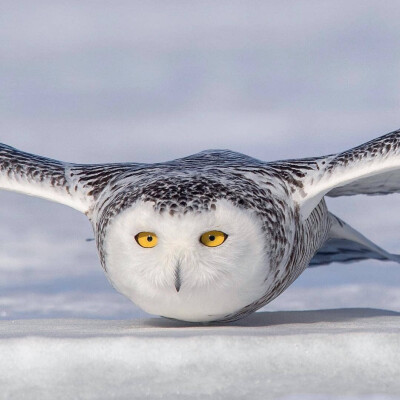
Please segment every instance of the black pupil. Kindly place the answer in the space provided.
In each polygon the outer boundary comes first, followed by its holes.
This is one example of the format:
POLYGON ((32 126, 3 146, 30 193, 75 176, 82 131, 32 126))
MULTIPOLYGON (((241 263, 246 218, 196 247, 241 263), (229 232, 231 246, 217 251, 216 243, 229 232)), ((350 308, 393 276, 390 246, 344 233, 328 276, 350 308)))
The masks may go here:
POLYGON ((210 241, 214 241, 215 240, 215 236, 214 235, 210 235, 209 238, 210 241))
POLYGON ((154 239, 153 238, 152 236, 147 236, 147 241, 150 242, 154 239))

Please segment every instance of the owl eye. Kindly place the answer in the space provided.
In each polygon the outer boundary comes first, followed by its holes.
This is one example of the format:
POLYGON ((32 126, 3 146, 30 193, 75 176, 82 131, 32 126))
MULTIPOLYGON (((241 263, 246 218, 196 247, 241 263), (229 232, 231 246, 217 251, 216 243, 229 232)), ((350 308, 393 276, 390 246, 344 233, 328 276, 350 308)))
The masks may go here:
POLYGON ((228 236, 228 235, 223 232, 214 230, 213 231, 209 231, 202 234, 200 238, 200 242, 206 246, 211 247, 215 247, 219 246, 224 243, 228 236))
POLYGON ((152 248, 156 246, 158 241, 158 238, 156 234, 151 232, 139 232, 135 237, 136 242, 142 247, 145 248, 152 248))

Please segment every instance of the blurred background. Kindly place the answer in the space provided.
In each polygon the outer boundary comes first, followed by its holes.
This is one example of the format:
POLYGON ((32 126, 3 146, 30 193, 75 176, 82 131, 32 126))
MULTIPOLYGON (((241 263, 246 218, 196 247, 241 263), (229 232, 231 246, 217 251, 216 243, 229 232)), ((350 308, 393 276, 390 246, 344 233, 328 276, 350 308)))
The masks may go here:
MULTIPOLYGON (((0 6, 0 141, 23 150, 71 162, 153 162, 172 159, 210 148, 228 148, 265 160, 270 160, 329 154, 350 148, 400 127, 400 3, 396 1, 313 1, 163 1, 19 0, 2 0, 0 6)), ((84 239, 94 237, 85 216, 64 206, 7 192, 0 192, 0 319, 56 317, 126 318, 147 316, 111 287, 101 269, 94 243, 84 239)), ((283 294, 264 310, 370 307, 400 310, 400 265, 373 261, 309 269, 283 294)), ((328 200, 331 210, 382 247, 400 254, 400 204, 398 194, 384 197, 361 196, 328 200)))

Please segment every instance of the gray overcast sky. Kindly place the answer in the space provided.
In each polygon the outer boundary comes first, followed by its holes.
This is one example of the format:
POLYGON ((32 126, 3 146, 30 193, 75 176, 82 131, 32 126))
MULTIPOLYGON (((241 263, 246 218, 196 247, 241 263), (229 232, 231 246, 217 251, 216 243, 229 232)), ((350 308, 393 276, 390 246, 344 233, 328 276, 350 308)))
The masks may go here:
POLYGON ((241 151, 263 159, 283 158, 328 153, 347 148, 399 127, 400 79, 400 3, 396 1, 148 1, 20 1, 2 0, 0 8, 0 124, 1 140, 23 149, 72 161, 155 161, 173 158, 209 148, 228 148, 241 151))
MULTIPOLYGON (((267 160, 327 154, 349 148, 400 127, 400 1, 325 1, 321 0, 297 1, 176 1, 2 0, 0 4, 0 141, 24 150, 67 161, 83 162, 154 161, 168 160, 210 148, 228 148, 267 160)), ((0 294, 0 307, 8 307, 5 316, 19 315, 15 310, 29 316, 41 315, 45 302, 59 316, 69 312, 72 300, 81 299, 88 290, 120 305, 122 300, 110 288, 101 272, 93 243, 86 244, 83 239, 92 235, 85 217, 63 206, 8 193, 0 193, 0 294), (36 298, 36 306, 26 307, 36 298), (50 300, 40 296, 54 294, 50 300), (68 301, 61 295, 69 292, 68 301)), ((400 254, 399 229, 400 201, 394 196, 372 198, 363 196, 329 201, 332 210, 380 245, 400 254)), ((392 285, 400 282, 398 268, 374 267, 356 266, 317 270, 301 275, 298 285, 367 281, 392 285)), ((85 315, 98 315, 106 305, 95 297, 85 315)), ((79 303, 72 315, 83 306, 79 303)), ((111 307, 108 315, 116 315, 111 307)))

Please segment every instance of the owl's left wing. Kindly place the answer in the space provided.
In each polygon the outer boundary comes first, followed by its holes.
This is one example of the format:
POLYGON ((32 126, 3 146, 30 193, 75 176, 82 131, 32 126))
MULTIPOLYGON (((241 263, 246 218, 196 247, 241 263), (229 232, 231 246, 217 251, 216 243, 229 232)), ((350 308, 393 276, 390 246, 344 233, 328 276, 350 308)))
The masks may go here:
POLYGON ((400 192, 400 130, 398 130, 344 152, 316 159, 296 160, 289 162, 283 162, 282 166, 287 169, 291 169, 294 185, 294 193, 295 199, 299 205, 302 217, 307 218, 325 195, 330 197, 347 196, 359 194, 376 195, 395 193, 400 192))
POLYGON ((0 189, 8 190, 42 198, 66 205, 86 214, 91 210, 100 194, 109 182, 128 172, 139 176, 143 165, 130 163, 120 164, 72 164, 24 152, 7 145, 0 143, 0 189))
POLYGON ((29 195, 43 198, 64 204, 83 212, 87 212, 91 205, 94 196, 88 195, 89 189, 82 186, 79 182, 79 171, 73 172, 73 164, 70 164, 24 152, 4 144, 0 144, 0 189, 19 192, 29 195))

